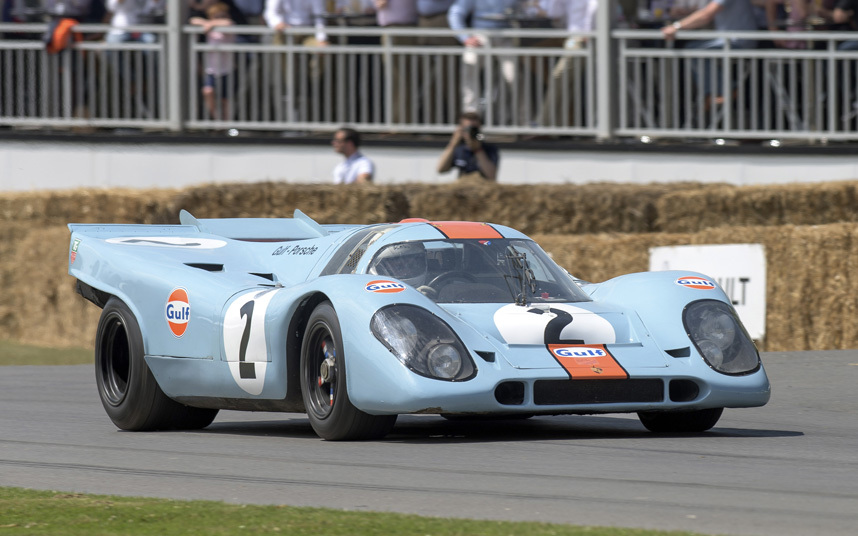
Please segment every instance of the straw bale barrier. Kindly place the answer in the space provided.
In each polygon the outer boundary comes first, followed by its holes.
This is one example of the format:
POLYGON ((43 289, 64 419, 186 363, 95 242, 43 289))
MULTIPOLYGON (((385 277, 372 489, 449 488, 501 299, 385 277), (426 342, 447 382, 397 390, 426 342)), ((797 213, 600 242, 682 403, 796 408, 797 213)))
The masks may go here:
POLYGON ((760 243, 766 246, 768 269, 767 339, 763 347, 769 350, 858 348, 858 327, 855 322, 858 250, 857 183, 742 188, 719 185, 606 185, 562 186, 410 185, 346 188, 323 185, 264 184, 205 186, 182 190, 83 190, 0 195, 0 286, 5 294, 0 303, 0 338, 54 346, 91 346, 99 311, 73 293, 74 282, 67 274, 68 222, 142 223, 178 223, 178 211, 183 207, 199 217, 256 217, 289 216, 295 207, 324 223, 368 223, 397 221, 405 217, 481 220, 510 225, 535 237, 560 263, 581 278, 597 281, 647 268, 649 247, 684 244, 760 243), (669 227, 671 233, 650 232, 669 227))
POLYGON ((663 196, 656 203, 657 217, 653 229, 665 232, 694 232, 706 228, 726 226, 795 225, 817 225, 840 222, 858 222, 858 181, 809 184, 746 186, 711 185, 695 189, 677 188, 663 196))
POLYGON ((741 187, 718 184, 660 184, 640 185, 618 184, 556 185, 439 184, 373 185, 351 189, 330 185, 302 185, 269 182, 252 184, 208 185, 179 190, 79 190, 0 195, 0 222, 29 222, 33 225, 64 224, 68 222, 177 223, 179 210, 184 208, 199 218, 226 217, 289 217, 296 207, 323 223, 367 223, 398 221, 406 217, 422 217, 432 220, 476 220, 508 225, 528 234, 637 233, 666 232, 693 233, 707 228, 741 226, 818 225, 841 222, 858 222, 858 182, 741 187))
MULTIPOLYGON (((650 247, 684 244, 760 243, 765 245, 767 257, 767 337, 759 347, 771 351, 858 348, 858 325, 855 321, 858 290, 858 224, 844 223, 821 226, 797 226, 720 228, 692 234, 650 233, 646 234, 542 235, 534 236, 557 261, 577 276, 593 281, 600 281, 625 273, 647 270, 648 252, 650 247)), ((67 275, 68 231, 64 226, 33 227, 13 224, 4 228, 0 245, 0 280, 5 293, 0 305, 0 338, 51 346, 76 346, 91 347, 100 310, 74 294, 74 280, 67 275)))
POLYGON ((640 185, 615 184, 561 185, 466 185, 452 184, 440 186, 417 187, 407 191, 411 215, 432 220, 465 220, 486 221, 510 226, 528 234, 550 233, 557 234, 572 234, 602 232, 640 233, 657 231, 658 200, 678 188, 696 191, 704 187, 696 184, 670 185, 662 184, 640 185))

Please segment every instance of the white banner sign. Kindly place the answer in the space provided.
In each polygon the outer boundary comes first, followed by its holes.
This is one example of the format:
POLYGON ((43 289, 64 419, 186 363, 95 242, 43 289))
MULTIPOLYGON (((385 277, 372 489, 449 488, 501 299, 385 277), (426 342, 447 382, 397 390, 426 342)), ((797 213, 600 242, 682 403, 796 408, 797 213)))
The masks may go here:
POLYGON ((689 270, 699 272, 709 276, 719 284, 731 301, 751 337, 755 339, 762 339, 765 334, 766 296, 766 264, 764 247, 760 244, 733 244, 729 245, 696 245, 650 248, 650 271, 677 270, 689 270))

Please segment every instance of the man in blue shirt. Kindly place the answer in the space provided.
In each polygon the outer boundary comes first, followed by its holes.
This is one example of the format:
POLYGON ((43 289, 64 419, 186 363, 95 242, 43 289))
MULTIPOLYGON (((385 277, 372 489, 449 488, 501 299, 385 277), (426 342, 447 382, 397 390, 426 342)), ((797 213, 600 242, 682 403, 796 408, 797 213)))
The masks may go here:
MULTIPOLYGON (((462 110, 466 112, 482 111, 481 100, 490 101, 480 90, 480 80, 481 64, 491 58, 476 53, 476 49, 489 45, 487 36, 478 30, 510 28, 510 18, 521 0, 455 0, 449 10, 447 15, 450 28, 459 31, 458 39, 465 47, 462 69, 462 110)), ((500 57, 500 72, 505 83, 511 87, 515 82, 516 78, 514 59, 507 57, 500 57)), ((499 116, 500 121, 512 122, 513 118, 514 103, 508 103, 499 116)), ((490 43, 492 47, 513 47, 511 38, 494 38, 490 43)))
MULTIPOLYGON (((757 31, 756 17, 750 0, 710 0, 706 5, 675 22, 661 29, 665 39, 674 39, 678 31, 705 27, 714 22, 714 29, 718 31, 757 31)), ((697 73, 702 69, 703 83, 702 92, 709 100, 714 94, 719 100, 723 94, 722 81, 722 69, 719 64, 715 70, 716 81, 712 81, 712 70, 710 66, 711 58, 702 60, 702 68, 699 60, 693 60, 692 67, 695 71, 695 81, 698 77, 697 73)), ((685 49, 700 49, 705 50, 722 49, 726 46, 723 38, 711 40, 700 40, 690 41, 685 44, 685 49)), ((756 47, 756 40, 735 39, 730 39, 731 49, 747 49, 756 47)))
POLYGON ((460 179, 475 177, 490 181, 496 181, 499 161, 499 152, 496 146, 485 142, 481 131, 482 123, 480 115, 474 112, 463 112, 459 118, 459 124, 439 160, 437 171, 441 173, 445 173, 453 168, 458 168, 460 179))

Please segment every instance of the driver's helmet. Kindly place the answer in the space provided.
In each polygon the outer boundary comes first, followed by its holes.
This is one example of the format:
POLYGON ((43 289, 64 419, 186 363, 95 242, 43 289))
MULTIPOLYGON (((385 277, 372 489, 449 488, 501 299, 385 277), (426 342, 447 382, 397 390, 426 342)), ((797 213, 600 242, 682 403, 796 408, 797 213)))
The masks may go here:
POLYGON ((395 278, 415 288, 424 284, 427 276, 427 263, 425 249, 421 242, 404 242, 388 246, 377 254, 368 270, 369 274, 383 275, 395 278))

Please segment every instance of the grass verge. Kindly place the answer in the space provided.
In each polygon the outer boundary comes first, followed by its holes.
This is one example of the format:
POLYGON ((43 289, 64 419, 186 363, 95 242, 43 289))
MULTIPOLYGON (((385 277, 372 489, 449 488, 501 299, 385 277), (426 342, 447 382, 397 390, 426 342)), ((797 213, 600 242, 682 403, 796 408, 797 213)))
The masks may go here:
POLYGON ((291 536, 317 535, 336 536, 387 535, 469 535, 504 536, 514 535, 543 536, 691 536, 686 532, 670 532, 615 528, 587 527, 541 523, 503 522, 433 518, 408 515, 280 506, 236 505, 210 501, 182 501, 39 491, 0 487, 0 534, 54 535, 73 536, 126 535, 130 536, 147 535, 258 535, 287 534, 291 536))
POLYGON ((65 365, 88 364, 93 362, 93 350, 77 348, 67 348, 61 349, 32 346, 0 340, 0 366, 5 365, 65 365))

